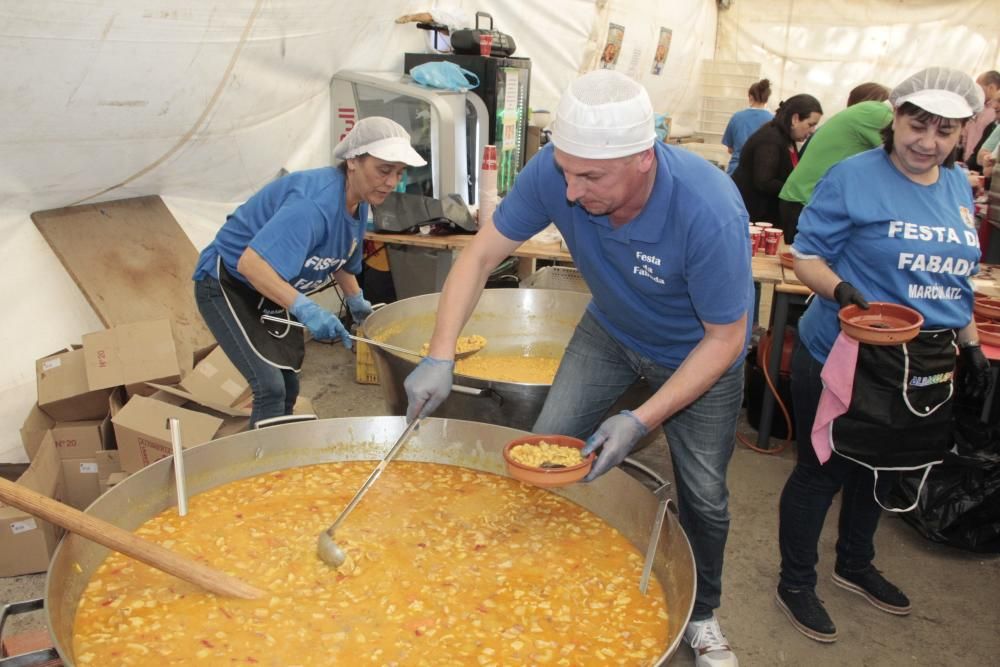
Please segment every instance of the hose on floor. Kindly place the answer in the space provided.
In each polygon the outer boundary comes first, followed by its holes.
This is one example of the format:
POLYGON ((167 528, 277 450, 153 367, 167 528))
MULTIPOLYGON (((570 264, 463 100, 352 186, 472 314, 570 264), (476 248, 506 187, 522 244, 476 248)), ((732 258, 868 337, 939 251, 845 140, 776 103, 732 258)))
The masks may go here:
POLYGON ((763 448, 756 445, 741 434, 737 432, 737 439, 748 448, 756 452, 769 455, 775 455, 783 452, 790 442, 793 431, 791 416, 768 372, 768 357, 771 345, 758 343, 758 361, 768 387, 774 396, 777 405, 780 409, 785 419, 787 436, 775 448, 763 448))

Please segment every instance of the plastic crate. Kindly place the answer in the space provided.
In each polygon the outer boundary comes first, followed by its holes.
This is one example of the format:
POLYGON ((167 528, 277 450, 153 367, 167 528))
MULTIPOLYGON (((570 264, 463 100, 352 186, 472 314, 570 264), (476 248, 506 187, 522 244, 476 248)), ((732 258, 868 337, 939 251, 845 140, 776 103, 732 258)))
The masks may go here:
POLYGON ((702 98, 702 110, 706 111, 734 113, 746 107, 748 103, 747 94, 742 94, 736 97, 724 96, 720 97, 707 95, 702 98))
POLYGON ((754 62, 731 61, 715 60, 702 60, 702 71, 716 74, 733 75, 748 77, 753 77, 758 81, 760 77, 761 64, 754 62))
POLYGON ((697 133, 706 136, 710 135, 712 136, 719 135, 719 142, 721 142, 721 136, 723 135, 728 124, 728 120, 720 122, 714 122, 706 120, 700 120, 697 133))
POLYGON ((757 78, 750 76, 746 76, 726 74, 719 74, 708 72, 702 72, 702 81, 703 85, 729 86, 742 89, 746 93, 751 85, 757 82, 757 78))
POLYGON ((742 106, 746 106, 748 98, 748 94, 749 84, 717 83, 707 83, 703 82, 702 87, 703 95, 711 97, 720 97, 740 100, 742 106))
POLYGON ((700 122, 705 123, 723 124, 724 127, 732 117, 733 113, 728 111, 715 111, 702 109, 699 114, 699 118, 700 122))
POLYGON ((521 282, 521 286, 526 288, 549 289, 556 289, 590 293, 589 289, 578 270, 574 267, 554 266, 548 266, 537 270, 521 282))

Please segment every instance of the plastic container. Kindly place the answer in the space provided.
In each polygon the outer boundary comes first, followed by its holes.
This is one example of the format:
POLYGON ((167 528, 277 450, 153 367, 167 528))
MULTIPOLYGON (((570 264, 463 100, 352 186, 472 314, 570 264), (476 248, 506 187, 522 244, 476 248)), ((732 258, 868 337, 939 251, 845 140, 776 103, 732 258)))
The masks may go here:
POLYGON ((506 463, 508 474, 513 478, 526 483, 545 488, 554 488, 566 486, 578 482, 590 472, 595 456, 592 452, 581 463, 573 466, 554 468, 543 468, 524 465, 511 458, 510 451, 513 447, 522 444, 537 444, 543 441, 552 444, 582 449, 586 443, 582 440, 562 435, 539 435, 519 438, 506 444, 503 449, 503 457, 506 463))

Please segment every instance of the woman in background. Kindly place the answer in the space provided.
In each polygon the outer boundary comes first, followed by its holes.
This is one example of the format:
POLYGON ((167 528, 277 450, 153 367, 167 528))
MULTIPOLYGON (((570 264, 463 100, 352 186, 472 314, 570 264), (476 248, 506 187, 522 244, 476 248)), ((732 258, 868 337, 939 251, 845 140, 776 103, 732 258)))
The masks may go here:
POLYGON ((739 165, 733 175, 733 179, 740 191, 751 222, 769 222, 775 224, 779 223, 778 196, 786 180, 799 160, 798 144, 811 137, 822 115, 822 108, 819 101, 811 95, 800 94, 787 99, 779 105, 776 116, 751 136, 743 147, 739 165))
POLYGON ((788 177, 779 194, 779 220, 786 243, 792 244, 796 232, 798 219, 804 206, 808 203, 815 185, 831 166, 850 156, 882 145, 881 131, 892 121, 892 110, 885 102, 889 96, 889 89, 879 83, 867 82, 857 86, 850 92, 846 109, 829 118, 808 142, 809 148, 808 152, 803 148, 800 162, 788 177))
POLYGON ((770 83, 768 79, 763 79, 750 86, 748 91, 749 107, 733 114, 728 123, 722 138, 722 143, 726 145, 731 156, 727 169, 727 174, 732 175, 739 164, 742 147, 750 136, 754 134, 761 126, 773 118, 773 114, 765 108, 771 93, 770 83))

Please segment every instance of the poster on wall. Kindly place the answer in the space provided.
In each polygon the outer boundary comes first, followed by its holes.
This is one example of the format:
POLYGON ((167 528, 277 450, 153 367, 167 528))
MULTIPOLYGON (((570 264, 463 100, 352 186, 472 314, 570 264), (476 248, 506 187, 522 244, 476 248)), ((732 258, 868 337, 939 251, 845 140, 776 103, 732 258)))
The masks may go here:
POLYGON ((672 29, 661 27, 658 41, 651 70, 651 73, 658 76, 662 73, 669 50, 672 37, 672 29))
POLYGON ((607 40, 602 53, 600 64, 602 68, 609 69, 614 69, 619 57, 623 40, 624 30, 624 26, 613 23, 609 23, 608 34, 607 40))

